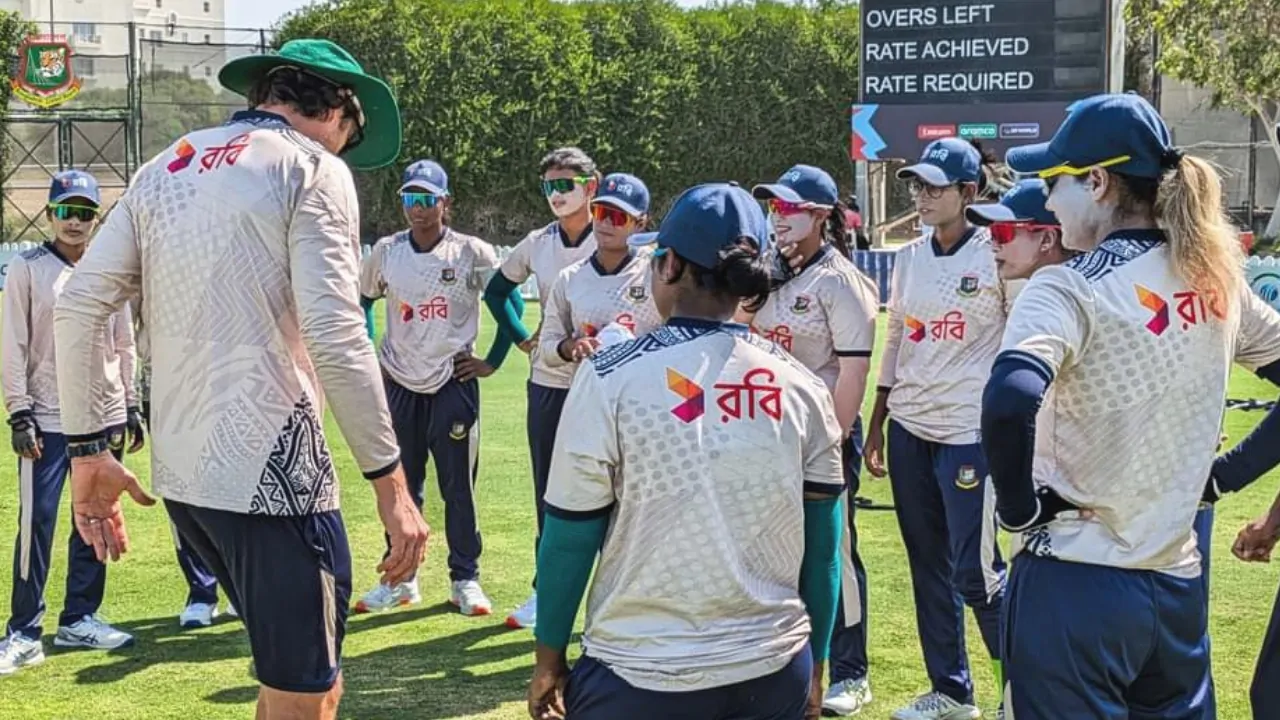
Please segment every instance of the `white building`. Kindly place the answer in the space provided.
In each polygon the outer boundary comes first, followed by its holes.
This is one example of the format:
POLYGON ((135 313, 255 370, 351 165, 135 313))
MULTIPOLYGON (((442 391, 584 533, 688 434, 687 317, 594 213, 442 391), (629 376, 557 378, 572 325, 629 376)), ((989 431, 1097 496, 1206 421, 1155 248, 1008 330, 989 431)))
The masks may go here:
POLYGON ((74 71, 85 81, 86 87, 122 88, 126 86, 128 57, 130 53, 130 23, 134 24, 136 40, 134 55, 144 73, 153 69, 185 71, 193 77, 214 81, 217 69, 226 59, 225 0, 0 0, 0 10, 18 11, 24 18, 37 22, 40 32, 66 35, 75 52, 74 71))

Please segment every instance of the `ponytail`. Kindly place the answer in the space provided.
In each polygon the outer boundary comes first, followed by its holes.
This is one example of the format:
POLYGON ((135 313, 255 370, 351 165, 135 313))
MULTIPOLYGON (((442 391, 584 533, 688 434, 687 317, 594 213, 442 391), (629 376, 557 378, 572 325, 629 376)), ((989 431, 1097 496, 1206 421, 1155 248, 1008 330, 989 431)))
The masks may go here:
POLYGON ((1244 255, 1234 227, 1224 211, 1220 175, 1207 161, 1185 154, 1160 183, 1154 204, 1154 215, 1167 235, 1175 270, 1181 279, 1198 292, 1219 299, 1218 309, 1227 313, 1237 301, 1241 286, 1244 255))
POLYGON ((995 185, 994 180, 995 168, 999 161, 995 154, 989 149, 985 148, 979 140, 969 139, 970 145, 976 149, 980 157, 980 165, 974 202, 980 201, 991 196, 995 185))
POLYGON ((829 213, 826 221, 823 226, 822 231, 824 242, 832 245, 847 259, 852 259, 852 253, 845 222, 845 213, 848 208, 844 203, 837 201, 829 213))

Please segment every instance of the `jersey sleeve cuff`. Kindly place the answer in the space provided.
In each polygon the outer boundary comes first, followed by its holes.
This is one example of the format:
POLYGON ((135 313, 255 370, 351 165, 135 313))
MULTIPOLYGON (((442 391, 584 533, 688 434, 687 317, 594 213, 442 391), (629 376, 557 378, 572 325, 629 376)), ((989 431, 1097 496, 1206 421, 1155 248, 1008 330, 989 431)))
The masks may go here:
POLYGON ((843 479, 837 484, 809 481, 807 480, 803 482, 803 491, 806 493, 819 494, 829 496, 837 496, 844 491, 846 486, 843 479))
POLYGON ((1048 383, 1052 383, 1056 375, 1054 368, 1047 361, 1035 354, 1024 350, 1016 349, 1010 349, 999 353, 996 359, 997 362, 1003 359, 1017 359, 1025 362, 1033 367, 1043 378, 1048 383))
POLYGON ((393 462, 379 469, 372 471, 362 472, 363 477, 367 480, 375 480, 385 476, 393 472, 400 465, 400 459, 398 456, 393 462))
POLYGON ((77 443, 88 443, 106 439, 107 435, 105 430, 96 432, 84 434, 67 434, 65 438, 68 444, 77 443))
POLYGON ((611 502, 603 507, 595 509, 579 510, 572 510, 561 508, 550 503, 545 504, 545 513, 566 521, 576 521, 591 520, 609 516, 612 512, 615 504, 611 502))
POLYGON ((865 357, 869 358, 872 354, 872 350, 835 350, 835 354, 839 357, 865 357))

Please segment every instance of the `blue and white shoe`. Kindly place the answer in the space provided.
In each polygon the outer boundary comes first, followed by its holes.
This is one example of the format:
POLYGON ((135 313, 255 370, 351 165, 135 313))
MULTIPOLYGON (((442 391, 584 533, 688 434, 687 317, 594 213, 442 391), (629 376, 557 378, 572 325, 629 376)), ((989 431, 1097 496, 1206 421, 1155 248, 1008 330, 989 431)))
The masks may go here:
POLYGON ((0 676, 10 675, 22 668, 41 664, 45 659, 42 642, 38 640, 33 640, 19 633, 13 633, 7 638, 0 640, 0 676))
POLYGON ((98 615, 87 615, 70 626, 60 626, 54 639, 54 646, 63 648, 114 649, 133 645, 134 637, 109 625, 98 615))
POLYGON ((191 603, 185 607, 181 614, 179 620, 180 627, 188 629, 207 627, 211 626, 218 613, 216 605, 201 603, 191 603))

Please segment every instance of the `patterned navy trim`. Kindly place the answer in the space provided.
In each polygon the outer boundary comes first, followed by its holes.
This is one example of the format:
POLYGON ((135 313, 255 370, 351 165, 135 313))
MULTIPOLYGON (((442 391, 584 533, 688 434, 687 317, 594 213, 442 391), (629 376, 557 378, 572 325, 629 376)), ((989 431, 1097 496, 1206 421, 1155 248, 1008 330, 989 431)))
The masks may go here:
POLYGON ((286 118, 278 114, 257 110, 244 110, 233 113, 226 125, 244 123, 266 127, 271 126, 292 127, 286 118))
POLYGON ((281 516, 305 515, 332 508, 337 488, 336 472, 324 438, 322 425, 310 400, 304 396, 297 404, 281 432, 267 461, 250 505, 250 514, 281 516))
POLYGON ((49 243, 44 243, 34 248, 21 252, 20 257, 27 261, 33 261, 43 256, 52 252, 52 245, 49 243))
POLYGON ((1111 235, 1094 250, 1067 261, 1064 266, 1074 269, 1090 282, 1096 282, 1104 278, 1112 272, 1164 243, 1163 235, 1157 237, 1145 232, 1131 236, 1111 235))

